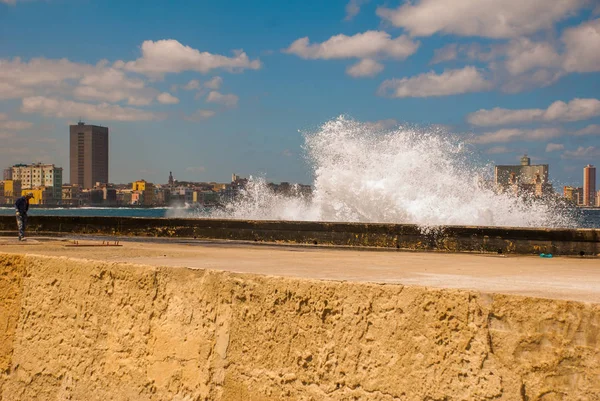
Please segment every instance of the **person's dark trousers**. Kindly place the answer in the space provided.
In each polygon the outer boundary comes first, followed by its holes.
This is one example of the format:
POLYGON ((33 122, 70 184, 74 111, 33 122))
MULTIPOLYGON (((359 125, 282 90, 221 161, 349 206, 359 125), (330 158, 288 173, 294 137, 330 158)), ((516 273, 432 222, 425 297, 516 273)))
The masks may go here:
POLYGON ((25 237, 25 233, 27 222, 27 215, 21 214, 20 214, 16 216, 17 224, 19 232, 19 240, 23 239, 25 237))

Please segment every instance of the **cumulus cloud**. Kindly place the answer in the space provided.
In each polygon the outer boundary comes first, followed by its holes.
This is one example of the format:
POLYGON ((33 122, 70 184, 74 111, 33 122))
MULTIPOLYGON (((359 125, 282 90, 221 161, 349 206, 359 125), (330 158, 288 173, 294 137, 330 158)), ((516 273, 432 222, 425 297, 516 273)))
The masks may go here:
POLYGON ((26 62, 18 58, 10 60, 0 60, 0 99, 5 99, 29 97, 35 95, 71 95, 77 99, 105 101, 110 103, 125 101, 131 105, 148 105, 159 92, 154 89, 147 87, 142 79, 127 76, 124 71, 109 67, 106 61, 102 61, 94 65, 82 63, 75 63, 65 59, 58 60, 38 58, 26 62))
POLYGON ((356 64, 347 68, 346 73, 353 77, 372 77, 383 71, 384 67, 383 65, 371 59, 363 59, 356 64))
POLYGON ((150 104, 157 95, 158 91, 152 88, 147 88, 143 80, 126 76, 124 71, 108 67, 105 68, 99 67, 95 71, 84 74, 78 85, 73 92, 74 96, 79 99, 113 102, 127 101, 128 104, 137 106, 150 104))
POLYGON ((28 129, 32 127, 33 123, 26 121, 20 121, 2 120, 4 121, 0 121, 0 130, 15 131, 19 131, 28 129))
POLYGON ((216 76, 204 83, 204 87, 210 89, 216 90, 220 88, 223 82, 223 80, 221 77, 217 76, 216 76))
POLYGON ((377 10, 377 15, 396 26, 404 28, 413 36, 430 36, 436 33, 442 33, 466 36, 479 36, 493 38, 511 38, 535 33, 543 29, 550 29, 556 22, 572 15, 579 9, 587 4, 589 0, 563 0, 559 1, 537 0, 505 0, 501 1, 493 0, 454 0, 449 8, 447 0, 421 0, 412 2, 407 2, 395 9, 380 6, 377 10))
POLYGON ((400 97, 423 97, 442 96, 490 90, 493 86, 491 82, 487 81, 480 72, 474 67, 468 66, 462 69, 447 70, 440 74, 436 74, 434 71, 407 78, 386 80, 381 85, 378 92, 381 96, 400 97))
POLYGON ((157 100, 162 104, 178 104, 180 100, 176 97, 166 92, 164 92, 157 96, 157 100))
POLYGON ((547 109, 510 109, 496 108, 489 110, 482 109, 467 116, 467 121, 473 125, 484 126, 488 126, 503 125, 541 121, 551 122, 556 121, 574 121, 585 120, 593 117, 600 116, 600 100, 594 99, 582 99, 576 98, 567 103, 560 101, 553 102, 547 109))
POLYGON ((564 150, 564 145, 562 144, 548 143, 546 147, 546 152, 553 152, 555 151, 564 150))
POLYGON ((566 159, 570 159, 593 158, 600 157, 600 148, 594 146, 584 147, 580 146, 575 150, 568 150, 564 152, 561 156, 561 158, 566 159))
POLYGON ((600 125, 596 124, 591 124, 584 128, 576 131, 575 130, 574 135, 578 136, 591 135, 600 135, 600 125))
POLYGON ((190 80, 187 84, 182 87, 183 89, 188 91, 192 90, 196 90, 200 89, 201 85, 199 80, 197 80, 193 79, 195 80, 190 80))
POLYGON ((216 112, 212 110, 200 109, 195 112, 191 115, 184 117, 185 121, 197 122, 208 119, 215 116, 216 112))
POLYGON ((141 47, 142 57, 134 61, 126 62, 120 61, 115 63, 115 67, 121 68, 154 77, 161 77, 167 73, 179 73, 185 71, 196 71, 204 74, 215 69, 223 69, 231 71, 240 71, 246 69, 251 69, 255 70, 261 68, 261 61, 257 60, 250 60, 246 53, 240 50, 235 50, 232 58, 226 56, 204 52, 182 44, 176 40, 169 39, 156 41, 144 41, 141 47))
POLYGON ((434 49, 434 56, 430 63, 431 64, 437 64, 443 62, 454 60, 458 58, 458 44, 451 44, 439 49, 434 49))
POLYGON ((566 29, 562 36, 562 41, 564 42, 566 49, 564 61, 564 67, 567 72, 593 72, 600 71, 600 18, 592 21, 586 22, 574 28, 566 29))
POLYGON ((214 103, 223 105, 229 107, 235 107, 237 104, 239 99, 237 95, 231 94, 222 94, 216 91, 211 91, 207 97, 206 101, 210 103, 214 103))
POLYGON ((540 128, 536 129, 502 129, 492 132, 487 132, 474 137, 469 140, 470 143, 479 144, 504 143, 516 140, 523 140, 530 141, 553 138, 562 135, 563 131, 559 128, 540 128))
POLYGON ((133 108, 122 107, 118 105, 112 105, 107 103, 95 104, 83 103, 54 98, 39 96, 34 97, 27 97, 22 100, 21 112, 26 113, 39 113, 47 117, 68 118, 80 118, 103 121, 140 121, 157 120, 162 118, 162 115, 133 108))
POLYGON ((514 151, 513 149, 508 148, 505 146, 495 146, 486 150, 485 153, 490 154, 499 154, 510 153, 514 151))
POLYGON ((77 80, 82 78, 86 74, 94 73, 98 67, 87 64, 74 63, 66 59, 54 60, 42 58, 31 59, 29 62, 25 62, 18 58, 13 59, 4 59, 0 60, 0 99, 4 99, 19 98, 43 91, 50 88, 57 92, 63 89, 64 82, 70 80, 77 80))
POLYGON ((520 38, 510 42, 506 49, 506 58, 505 65, 508 72, 512 75, 518 75, 540 67, 559 67, 561 63, 561 57, 550 43, 546 42, 535 42, 525 38, 520 38))
POLYGON ((597 50, 600 46, 600 19, 595 19, 564 30, 559 41, 545 41, 535 40, 525 37, 513 37, 506 43, 495 43, 485 46, 477 43, 469 44, 451 44, 435 51, 431 64, 462 58, 471 61, 475 60, 488 63, 498 85, 504 92, 515 93, 531 88, 548 86, 567 74, 577 72, 595 72, 600 71, 600 54, 597 50))
POLYGON ((347 4, 345 8, 346 13, 345 20, 348 21, 352 20, 360 11, 361 6, 368 3, 370 1, 368 0, 350 0, 347 4))
POLYGON ((388 33, 381 31, 368 31, 363 33, 359 33, 352 36, 347 36, 342 34, 333 36, 324 42, 320 43, 311 44, 308 37, 298 39, 291 44, 284 52, 289 54, 293 54, 305 59, 316 59, 381 58, 404 59, 416 52, 420 44, 413 41, 405 35, 400 36, 394 39, 388 33))

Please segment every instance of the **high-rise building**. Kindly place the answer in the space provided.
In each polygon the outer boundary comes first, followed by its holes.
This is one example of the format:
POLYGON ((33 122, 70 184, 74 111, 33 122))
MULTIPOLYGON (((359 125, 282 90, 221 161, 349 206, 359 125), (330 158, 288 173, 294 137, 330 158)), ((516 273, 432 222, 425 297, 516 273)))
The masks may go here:
POLYGON ((11 176, 13 180, 20 181, 22 190, 31 190, 43 187, 51 189, 52 195, 47 197, 48 204, 53 201, 57 202, 61 200, 62 196, 63 169, 52 164, 46 164, 36 163, 34 164, 20 164, 14 165, 11 169, 11 176))
POLYGON ((595 206, 596 196, 596 168, 592 165, 588 165, 583 170, 584 174, 583 181, 583 206, 595 206))
POLYGON ((80 122, 76 125, 70 125, 70 183, 78 185, 83 188, 93 188, 96 183, 107 184, 109 181, 109 131, 108 127, 104 127, 92 125, 87 125, 83 122, 80 122))

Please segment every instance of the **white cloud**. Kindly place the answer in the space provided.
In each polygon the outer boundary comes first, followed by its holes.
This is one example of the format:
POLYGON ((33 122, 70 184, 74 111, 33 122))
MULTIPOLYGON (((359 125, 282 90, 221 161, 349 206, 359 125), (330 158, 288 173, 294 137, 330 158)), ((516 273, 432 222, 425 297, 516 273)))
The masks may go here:
POLYGON ((170 40, 144 41, 141 47, 142 57, 134 61, 126 62, 119 61, 115 63, 115 67, 148 75, 154 77, 161 77, 166 73, 179 73, 185 71, 194 71, 206 73, 214 69, 225 69, 231 71, 240 71, 246 69, 258 69, 262 66, 260 60, 250 60, 242 50, 234 51, 234 56, 230 57, 204 52, 182 44, 176 40, 170 40))
POLYGON ((162 104, 178 104, 180 100, 176 97, 166 92, 164 92, 157 96, 157 100, 162 104))
POLYGON ((204 83, 204 87, 207 87, 205 88, 216 90, 220 88, 223 82, 223 80, 221 77, 217 76, 216 76, 204 83))
POLYGON ((472 92, 486 91, 492 88, 492 83, 486 80, 476 68, 471 66, 468 66, 462 69, 447 70, 438 75, 433 71, 408 78, 387 80, 382 83, 379 89, 379 94, 384 96, 397 97, 423 97, 442 96, 472 92))
POLYGON ((353 77, 372 77, 384 70, 384 66, 374 60, 370 59, 363 59, 356 64, 347 68, 347 74, 353 77))
POLYGON ((492 147, 486 150, 485 153, 490 154, 499 154, 510 153, 514 151, 513 149, 508 148, 505 146, 494 146, 496 147, 492 147))
POLYGON ((584 128, 574 132, 574 135, 578 136, 591 135, 600 135, 600 125, 596 124, 591 124, 584 128))
POLYGON ((430 36, 436 33, 454 34, 464 36, 478 36, 494 38, 511 38, 534 33, 543 29, 549 29, 553 27, 554 23, 572 15, 580 8, 586 5, 589 0, 559 0, 555 1, 541 0, 453 0, 450 5, 447 0, 421 0, 406 3, 395 9, 381 7, 377 9, 377 15, 390 22, 395 26, 404 28, 413 36, 430 36))
POLYGON ((547 139, 557 137, 563 134, 562 130, 558 128, 540 128, 536 129, 501 129, 497 131, 484 133, 474 137, 469 140, 470 143, 479 144, 504 143, 516 140, 522 140, 531 141, 543 139, 547 139))
POLYGON ((19 98, 37 93, 43 93, 50 90, 57 92, 65 91, 65 81, 72 81, 81 79, 87 73, 93 73, 98 67, 86 64, 73 63, 66 59, 54 60, 42 58, 31 59, 29 62, 24 62, 19 58, 11 59, 0 59, 0 99, 6 99, 19 98))
POLYGON ((550 43, 546 42, 534 42, 526 38, 519 38, 510 42, 506 49, 506 58, 505 65, 508 72, 512 75, 518 75, 536 68, 543 67, 559 67, 561 63, 561 57, 550 43))
POLYGON ((483 126, 490 126, 532 122, 537 121, 578 121, 600 116, 600 100, 594 99, 582 99, 576 98, 567 103, 560 101, 553 102, 547 109, 510 109, 496 108, 489 110, 482 109, 467 116, 468 122, 474 125, 483 126))
POLYGON ((564 152, 561 156, 561 158, 566 159, 575 159, 588 158, 586 159, 600 157, 600 148, 595 146, 583 147, 580 146, 575 150, 572 151, 568 150, 564 152))
POLYGON ((454 60, 458 58, 458 44, 451 44, 439 49, 434 49, 434 56, 430 63, 431 64, 437 64, 443 62, 454 60))
POLYGON ((565 70, 569 72, 591 72, 600 71, 600 18, 592 21, 586 22, 576 27, 565 30, 562 36, 562 40, 566 48, 564 63, 565 70))
POLYGON ((216 112, 212 110, 210 110, 200 109, 191 115, 184 118, 187 121, 196 122, 208 119, 215 116, 216 112))
POLYGON ((562 144, 548 143, 546 147, 546 152, 552 152, 560 150, 564 150, 564 145, 562 144))
POLYGON ((192 90, 196 90, 200 89, 201 85, 199 80, 197 80, 193 79, 195 80, 190 80, 187 84, 183 86, 183 89, 188 91, 192 90))
POLYGON ((36 95, 71 95, 78 99, 93 100, 112 102, 126 101, 131 105, 148 105, 159 92, 154 89, 146 87, 144 81, 138 78, 128 77, 124 71, 109 67, 106 61, 101 61, 95 65, 72 62, 66 59, 55 60, 42 58, 33 59, 28 62, 24 62, 18 58, 10 60, 0 60, 0 99, 21 98, 36 95))
POLYGON ((347 4, 345 8, 346 13, 345 20, 348 21, 352 20, 360 11, 361 6, 368 3, 370 1, 368 0, 350 0, 347 4))
POLYGON ((118 105, 111 105, 107 103, 96 104, 82 103, 54 98, 38 96, 36 97, 27 97, 22 100, 21 112, 26 113, 40 113, 47 117, 68 118, 81 118, 100 121, 138 121, 157 120, 163 117, 159 114, 132 108, 122 107, 118 105))
POLYGON ((0 129, 12 131, 19 131, 31 128, 33 125, 33 123, 25 121, 17 121, 3 120, 5 121, 0 121, 0 129))
POLYGON ((305 59, 324 59, 371 58, 389 58, 401 60, 415 53, 419 46, 419 43, 413 41, 405 35, 400 36, 394 39, 387 33, 382 31, 366 31, 366 32, 348 36, 342 34, 334 36, 322 43, 310 44, 308 37, 301 38, 293 42, 288 49, 284 50, 285 53, 294 54, 305 59))
POLYGON ((216 91, 211 91, 208 96, 206 100, 207 102, 212 103, 220 104, 224 105, 228 107, 234 107, 238 104, 239 97, 233 94, 222 94, 216 91))

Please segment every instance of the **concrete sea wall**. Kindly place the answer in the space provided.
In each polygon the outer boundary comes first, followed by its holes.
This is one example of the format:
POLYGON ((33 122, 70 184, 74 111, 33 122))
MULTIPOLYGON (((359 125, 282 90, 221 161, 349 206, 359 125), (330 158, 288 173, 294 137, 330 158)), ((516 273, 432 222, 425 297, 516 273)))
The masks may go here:
POLYGON ((593 304, 432 288, 294 279, 181 268, 155 267, 53 257, 0 254, 0 401, 55 400, 133 400, 180 401, 203 400, 229 401, 240 400, 424 400, 600 400, 600 305, 593 304))
MULTIPOLYGON (((35 235, 87 234, 121 236, 212 239, 323 245, 378 247, 406 250, 414 250, 460 252, 496 252, 508 254, 529 254, 550 253, 558 255, 600 255, 600 229, 551 229, 453 226, 441 227, 434 232, 423 233, 417 225, 395 224, 268 221, 144 218, 35 216, 30 219, 29 232, 35 235)), ((14 216, 0 216, 0 232, 15 232, 16 226, 14 216)))

